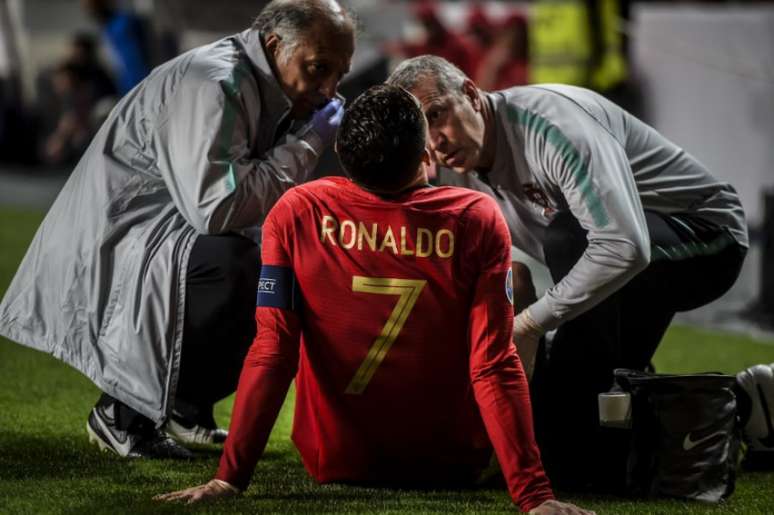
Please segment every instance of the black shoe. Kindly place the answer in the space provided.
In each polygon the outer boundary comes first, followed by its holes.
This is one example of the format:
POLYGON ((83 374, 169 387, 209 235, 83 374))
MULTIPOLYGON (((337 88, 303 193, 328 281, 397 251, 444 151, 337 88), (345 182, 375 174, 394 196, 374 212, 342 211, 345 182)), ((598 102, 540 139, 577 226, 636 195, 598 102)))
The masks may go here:
POLYGON ((163 431, 155 428, 151 437, 140 440, 130 452, 138 457, 153 458, 184 459, 192 459, 197 456, 188 449, 178 443, 163 431))
POLYGON ((102 451, 111 451, 122 457, 137 458, 156 458, 191 459, 195 457, 192 452, 178 444, 163 432, 154 428, 143 428, 137 431, 129 430, 121 430, 116 427, 113 411, 113 405, 107 406, 97 406, 93 408, 88 418, 86 427, 90 442, 96 443, 102 451))
POLYGON ((209 428, 186 419, 174 409, 164 428, 165 432, 181 442, 191 444, 222 444, 226 439, 228 435, 227 431, 217 427, 209 428))

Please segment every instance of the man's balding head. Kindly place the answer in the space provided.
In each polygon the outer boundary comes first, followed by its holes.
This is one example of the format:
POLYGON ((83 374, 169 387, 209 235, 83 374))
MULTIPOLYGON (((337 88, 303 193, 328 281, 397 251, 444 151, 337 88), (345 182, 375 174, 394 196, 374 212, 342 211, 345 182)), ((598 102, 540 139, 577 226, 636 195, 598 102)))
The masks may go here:
POLYGON ((419 85, 433 84, 439 95, 463 95, 463 85, 468 78, 458 67, 443 58, 433 55, 421 55, 404 61, 391 73, 386 82, 403 88, 411 92, 419 85))
POLYGON ((273 34, 279 37, 285 44, 283 49, 284 53, 283 58, 287 59, 298 44, 308 37, 310 32, 314 29, 321 29, 339 36, 354 36, 356 22, 352 13, 333 0, 274 0, 265 6, 254 22, 252 28, 260 31, 264 38, 273 34))
POLYGON ((283 90, 293 103, 293 115, 297 118, 304 118, 334 96, 340 80, 349 69, 354 48, 355 22, 353 15, 333 0, 274 0, 265 6, 251 27, 260 32, 267 57, 283 90))

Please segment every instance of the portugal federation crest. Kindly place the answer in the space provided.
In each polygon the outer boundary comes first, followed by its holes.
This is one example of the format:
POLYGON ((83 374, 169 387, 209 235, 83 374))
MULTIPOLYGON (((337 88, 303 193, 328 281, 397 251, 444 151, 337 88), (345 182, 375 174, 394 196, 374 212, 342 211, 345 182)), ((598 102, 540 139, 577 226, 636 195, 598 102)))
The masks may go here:
POLYGON ((523 191, 528 200, 534 204, 542 208, 542 215, 548 218, 550 218, 556 211, 550 204, 548 197, 544 191, 535 183, 527 183, 522 185, 523 191))

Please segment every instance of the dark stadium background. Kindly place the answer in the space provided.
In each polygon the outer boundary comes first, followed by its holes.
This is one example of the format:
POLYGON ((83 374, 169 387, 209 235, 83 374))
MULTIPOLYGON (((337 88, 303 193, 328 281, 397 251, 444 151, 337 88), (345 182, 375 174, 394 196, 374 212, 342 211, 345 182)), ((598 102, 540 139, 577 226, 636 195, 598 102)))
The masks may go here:
MULTIPOLYGON (((695 312, 680 315, 655 359, 657 369, 672 372, 721 371, 731 373, 755 363, 774 361, 774 97, 774 2, 623 2, 625 15, 615 21, 618 32, 625 37, 628 69, 625 94, 615 98, 706 164, 715 176, 733 184, 741 195, 751 233, 751 248, 739 281, 723 298, 695 312)), ((192 465, 127 462, 100 455, 87 444, 84 423, 97 391, 84 377, 49 357, 0 339, 0 513, 178 512, 185 508, 152 504, 151 495, 208 479, 216 463, 217 449, 209 449, 209 457, 192 465)), ((76 0, 0 0, 0 296, 5 290, 41 218, 67 178, 77 154, 62 160, 42 158, 41 149, 58 113, 51 102, 50 75, 61 64, 74 33, 94 35, 101 62, 110 69, 110 55, 100 47, 98 28, 76 0)), ((318 487, 306 476, 287 437, 291 415, 286 408, 257 473, 259 478, 246 497, 195 510, 214 513, 242 511, 380 513, 513 512, 504 489, 460 492, 385 491, 337 486, 318 487)), ((121 4, 139 14, 147 30, 149 58, 154 64, 190 48, 247 28, 265 2, 238 0, 127 0, 121 4)), ((347 3, 359 16, 361 28, 351 74, 342 83, 341 92, 350 99, 369 86, 381 82, 400 58, 390 47, 421 35, 412 1, 351 0, 347 3)), ((572 500, 603 513, 770 513, 774 504, 774 474, 748 472, 740 478, 735 496, 725 505, 716 507, 673 501, 640 502, 578 497, 572 500)), ((437 3, 439 19, 451 30, 463 31, 472 2, 449 1, 437 3)), ((537 2, 479 2, 492 19, 505 19, 515 11, 527 15, 537 2)), ((328 152, 317 169, 318 175, 339 173, 335 156, 328 152)), ((536 263, 531 263, 540 291, 550 285, 546 272, 536 263)), ((229 400, 218 407, 219 422, 227 424, 231 407, 229 400)))

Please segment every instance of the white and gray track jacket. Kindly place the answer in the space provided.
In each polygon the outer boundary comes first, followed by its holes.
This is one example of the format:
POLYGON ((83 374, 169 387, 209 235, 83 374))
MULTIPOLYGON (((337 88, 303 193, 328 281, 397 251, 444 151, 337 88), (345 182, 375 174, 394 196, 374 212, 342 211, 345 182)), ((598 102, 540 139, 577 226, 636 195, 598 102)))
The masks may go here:
POLYGON ((307 128, 276 143, 274 134, 291 107, 267 63, 257 30, 248 30, 187 52, 160 66, 120 101, 99 131, 46 216, 0 305, 0 334, 25 345, 53 354, 84 373, 102 390, 156 421, 163 420, 174 394, 179 368, 184 313, 187 261, 197 234, 220 234, 258 225, 285 190, 307 179, 323 149, 319 137, 307 128))
MULTIPOLYGON (((748 243, 747 226, 739 198, 731 186, 715 179, 700 162, 641 121, 594 92, 577 87, 556 85, 535 85, 510 89, 486 95, 494 109, 497 140, 495 162, 484 183, 473 174, 461 176, 445 169, 441 174, 441 183, 460 185, 487 192, 496 199, 508 222, 514 246, 544 263, 543 245, 548 225, 558 213, 570 211, 588 232, 589 246, 569 274, 529 308, 532 318, 549 330, 591 308, 622 286, 648 264, 651 258, 651 245, 643 210, 687 215, 719 229, 725 238, 746 247, 748 243)), ((710 252, 724 241, 706 243, 703 248, 668 249, 670 259, 702 251, 710 252)))

